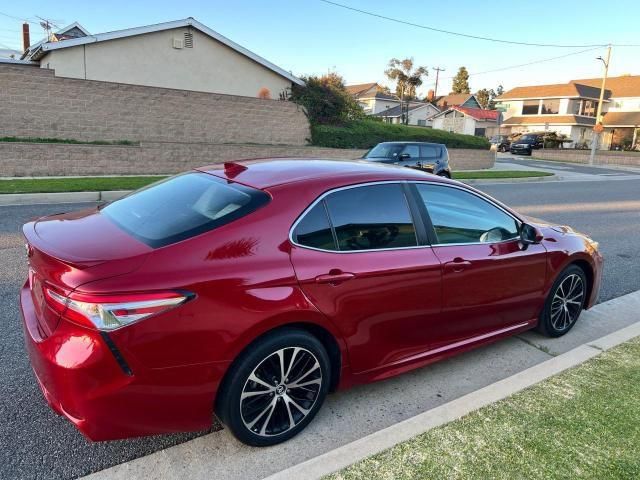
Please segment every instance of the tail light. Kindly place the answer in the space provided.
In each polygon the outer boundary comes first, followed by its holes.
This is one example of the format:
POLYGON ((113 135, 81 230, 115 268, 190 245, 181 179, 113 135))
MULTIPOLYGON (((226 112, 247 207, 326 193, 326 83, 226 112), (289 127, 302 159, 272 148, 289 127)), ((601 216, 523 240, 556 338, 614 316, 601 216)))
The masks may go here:
POLYGON ((179 306, 191 298, 192 294, 172 291, 166 292, 125 295, 92 295, 72 293, 68 296, 61 292, 46 285, 43 289, 45 298, 49 306, 68 319, 88 327, 104 331, 113 330, 136 322, 179 306))

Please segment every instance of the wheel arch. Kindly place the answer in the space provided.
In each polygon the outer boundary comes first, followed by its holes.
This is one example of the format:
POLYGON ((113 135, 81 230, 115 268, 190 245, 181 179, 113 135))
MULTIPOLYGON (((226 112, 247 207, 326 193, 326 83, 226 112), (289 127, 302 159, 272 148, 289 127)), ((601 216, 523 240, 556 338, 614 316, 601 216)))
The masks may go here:
POLYGON ((580 268, 584 273, 586 277, 587 281, 587 291, 585 296, 583 300, 583 308, 587 308, 590 299, 592 294, 594 283, 594 271, 592 265, 586 260, 579 258, 577 259, 573 259, 566 265, 565 269, 570 266, 574 265, 580 268))
POLYGON ((219 384, 214 400, 214 408, 217 404, 218 399, 224 390, 230 374, 244 352, 248 351, 252 346, 266 337, 276 334, 280 331, 287 330, 299 330, 314 336, 323 346, 327 352, 330 362, 330 369, 331 381, 329 387, 329 391, 335 391, 340 381, 344 364, 345 354, 337 338, 330 330, 316 322, 303 320, 298 320, 272 326, 263 330, 257 334, 249 341, 244 343, 228 366, 219 384))

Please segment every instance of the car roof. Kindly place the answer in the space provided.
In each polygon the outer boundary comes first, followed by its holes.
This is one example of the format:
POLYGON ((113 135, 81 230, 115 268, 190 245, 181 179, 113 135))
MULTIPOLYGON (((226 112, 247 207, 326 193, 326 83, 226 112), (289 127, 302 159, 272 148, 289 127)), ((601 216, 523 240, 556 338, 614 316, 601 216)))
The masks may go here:
POLYGON ((386 142, 381 142, 378 144, 413 144, 426 145, 445 146, 444 144, 440 143, 429 142, 411 141, 390 141, 386 142))
POLYGON ((405 167, 362 161, 351 161, 295 158, 285 159, 258 159, 230 162, 202 167, 196 170, 211 174, 256 188, 263 189, 279 185, 309 181, 319 182, 324 179, 331 184, 340 183, 345 185, 373 181, 404 180, 437 181, 444 182, 448 180, 425 172, 405 167))

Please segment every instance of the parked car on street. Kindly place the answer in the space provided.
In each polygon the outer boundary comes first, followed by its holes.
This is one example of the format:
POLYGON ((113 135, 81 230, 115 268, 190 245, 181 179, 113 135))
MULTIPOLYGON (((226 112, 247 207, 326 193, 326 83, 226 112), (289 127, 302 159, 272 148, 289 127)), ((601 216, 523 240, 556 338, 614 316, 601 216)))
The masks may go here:
POLYGON ((378 144, 365 154, 363 158, 369 161, 374 162, 405 166, 418 169, 444 177, 451 178, 451 171, 449 165, 449 155, 446 146, 443 144, 420 142, 384 142, 378 144))
POLYGON ((508 135, 496 135, 490 138, 490 142, 492 146, 496 151, 501 152, 505 152, 509 151, 511 145, 511 141, 508 135))
POLYGON ((567 227, 534 222, 470 186, 415 170, 365 162, 278 160, 244 165, 232 163, 201 168, 158 182, 111 203, 73 213, 50 215, 23 225, 29 274, 20 294, 26 345, 37 381, 49 405, 93 441, 207 429, 211 424, 213 411, 238 439, 250 445, 267 446, 287 440, 305 428, 317 413, 329 391, 384 379, 532 328, 554 338, 565 334, 574 326, 582 310, 594 306, 600 287, 603 261, 595 241, 567 227))
POLYGON ((529 134, 525 134, 516 139, 511 142, 510 148, 510 152, 514 154, 518 154, 531 155, 533 150, 542 148, 544 144, 544 134, 531 133, 529 134))

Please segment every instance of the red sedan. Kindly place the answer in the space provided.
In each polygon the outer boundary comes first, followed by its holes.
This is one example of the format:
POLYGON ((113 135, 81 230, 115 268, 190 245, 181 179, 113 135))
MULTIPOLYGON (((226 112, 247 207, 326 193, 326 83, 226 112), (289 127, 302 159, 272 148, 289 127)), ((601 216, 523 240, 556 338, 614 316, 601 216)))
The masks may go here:
POLYGON ((278 160, 242 165, 234 163, 203 168, 166 179, 107 205, 75 213, 47 216, 24 226, 30 275, 20 294, 26 341, 36 379, 52 408, 69 419, 86 436, 94 441, 209 428, 213 411, 242 442, 259 446, 280 443, 301 431, 313 419, 329 391, 389 377, 532 328, 552 337, 568 333, 583 310, 595 304, 601 280, 602 258, 594 241, 566 227, 536 224, 470 186, 410 169, 357 162, 278 160))

